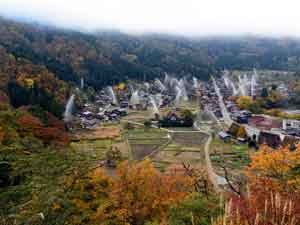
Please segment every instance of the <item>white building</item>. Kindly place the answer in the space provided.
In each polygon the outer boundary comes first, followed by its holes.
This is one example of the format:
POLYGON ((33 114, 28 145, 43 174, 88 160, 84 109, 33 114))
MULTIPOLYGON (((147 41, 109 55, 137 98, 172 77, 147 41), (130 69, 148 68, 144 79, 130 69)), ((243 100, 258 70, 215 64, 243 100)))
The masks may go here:
POLYGON ((282 123, 282 128, 283 130, 292 129, 290 128, 295 129, 300 129, 300 121, 296 120, 292 120, 284 119, 282 123))

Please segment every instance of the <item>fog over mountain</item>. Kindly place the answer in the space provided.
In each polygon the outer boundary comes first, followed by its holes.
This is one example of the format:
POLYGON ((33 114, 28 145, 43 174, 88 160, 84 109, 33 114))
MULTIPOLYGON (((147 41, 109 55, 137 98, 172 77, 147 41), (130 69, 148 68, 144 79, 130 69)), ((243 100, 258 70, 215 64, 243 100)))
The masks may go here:
POLYGON ((176 34, 190 36, 223 35, 252 34, 256 35, 295 36, 300 36, 300 28, 297 24, 300 19, 300 15, 298 11, 300 4, 298 1, 290 0, 267 1, 253 0, 246 0, 242 1, 234 0, 221 1, 215 0, 186 0, 188 1, 156 0, 149 1, 143 0, 95 0, 75 1, 67 0, 63 1, 59 0, 12 0, 6 1, 2 0, 0 3, 0 15, 12 18, 21 18, 25 20, 58 26, 58 27, 78 29, 86 31, 92 31, 104 29, 111 29, 138 34, 148 32, 176 34))

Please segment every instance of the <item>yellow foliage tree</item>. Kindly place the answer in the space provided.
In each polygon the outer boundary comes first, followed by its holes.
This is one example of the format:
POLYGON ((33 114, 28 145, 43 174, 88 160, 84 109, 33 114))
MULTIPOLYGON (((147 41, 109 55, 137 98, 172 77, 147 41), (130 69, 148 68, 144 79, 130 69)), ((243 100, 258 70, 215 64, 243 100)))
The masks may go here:
POLYGON ((269 92, 269 97, 268 97, 271 102, 275 103, 282 100, 283 98, 283 96, 277 91, 273 90, 269 92))
POLYGON ((277 150, 272 149, 266 146, 262 146, 260 150, 256 153, 251 156, 252 161, 249 168, 248 173, 249 177, 253 185, 260 185, 265 188, 272 191, 286 192, 299 191, 300 189, 300 145, 297 145, 295 150, 291 151, 289 146, 283 147, 277 150))
POLYGON ((237 104, 239 108, 244 109, 248 109, 251 104, 253 104, 253 101, 251 97, 249 96, 240 96, 236 101, 237 104))
POLYGON ((240 126, 237 133, 237 137, 240 138, 247 138, 247 132, 244 126, 240 126))
POLYGON ((34 86, 34 80, 29 78, 28 78, 24 80, 25 82, 26 87, 31 88, 34 86))
POLYGON ((236 100, 238 101, 236 101, 239 108, 244 109, 248 109, 251 104, 253 104, 253 101, 251 97, 247 96, 241 96, 236 100))
POLYGON ((120 90, 124 90, 126 88, 126 84, 122 82, 123 83, 119 83, 116 87, 116 89, 120 90))

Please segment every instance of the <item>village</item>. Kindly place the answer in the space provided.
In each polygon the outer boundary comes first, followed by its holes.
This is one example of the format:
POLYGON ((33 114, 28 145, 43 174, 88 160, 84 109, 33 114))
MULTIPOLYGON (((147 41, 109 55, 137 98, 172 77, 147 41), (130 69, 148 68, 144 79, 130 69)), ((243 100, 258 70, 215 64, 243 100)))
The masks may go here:
MULTIPOLYGON (((150 82, 130 81, 103 88, 94 96, 93 101, 87 101, 74 112, 75 95, 70 97, 64 116, 66 126, 72 136, 72 145, 74 149, 82 149, 89 154, 93 152, 109 172, 112 173, 119 160, 124 159, 139 161, 150 159, 159 170, 164 171, 183 164, 207 169, 217 187, 221 186, 226 189, 229 181, 228 174, 233 177, 233 182, 238 182, 249 162, 251 153, 258 151, 262 144, 274 149, 287 146, 292 151, 300 139, 300 122, 297 116, 297 111, 293 111, 293 115, 282 113, 273 114, 274 108, 264 108, 257 103, 266 102, 270 105, 269 101, 270 96, 280 96, 280 102, 286 101, 294 95, 283 82, 274 89, 274 80, 265 81, 263 77, 255 70, 236 74, 225 70, 221 76, 212 76, 208 82, 198 80, 194 77, 184 77, 179 79, 166 73, 163 80, 157 78, 150 82), (266 91, 269 97, 263 97, 266 91)), ((278 104, 279 100, 276 97, 273 104, 278 104)))
MULTIPOLYGON (((259 76, 255 70, 236 77, 230 76, 228 71, 223 71, 223 76, 217 79, 213 78, 208 82, 198 81, 195 77, 189 78, 185 77, 179 80, 166 74, 163 81, 156 79, 151 82, 146 82, 142 83, 138 82, 122 83, 113 87, 109 86, 100 91, 95 97, 95 101, 85 103, 79 111, 72 118, 71 128, 93 129, 106 123, 118 123, 132 112, 143 112, 147 114, 144 121, 148 120, 151 125, 159 127, 192 127, 195 117, 201 124, 201 115, 205 114, 208 115, 209 119, 222 124, 222 129, 218 134, 219 138, 225 141, 233 139, 243 143, 249 143, 257 147, 261 144, 266 144, 271 147, 276 148, 280 146, 297 142, 300 137, 300 121, 294 119, 282 118, 261 113, 256 114, 247 109, 241 109, 237 103, 238 96, 246 96, 254 100, 259 96, 265 88, 259 80, 259 76), (191 114, 195 114, 195 116, 190 118, 184 118, 181 112, 185 110, 191 110, 191 114)), ((287 97, 293 95, 283 83, 277 87, 277 91, 283 96, 287 97)))

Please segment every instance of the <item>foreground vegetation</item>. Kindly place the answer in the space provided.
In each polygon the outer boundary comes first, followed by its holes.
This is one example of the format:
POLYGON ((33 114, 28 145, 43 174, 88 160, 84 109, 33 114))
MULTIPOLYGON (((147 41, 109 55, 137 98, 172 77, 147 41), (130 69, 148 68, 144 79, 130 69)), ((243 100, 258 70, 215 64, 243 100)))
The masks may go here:
MULTIPOLYGON (((226 188, 222 196, 218 196, 214 191, 204 168, 196 164, 172 164, 164 167, 163 171, 149 160, 126 160, 127 156, 121 158, 121 163, 115 168, 108 169, 103 164, 107 157, 107 153, 113 146, 123 143, 123 138, 129 138, 129 145, 150 145, 167 135, 166 131, 153 128, 129 128, 122 136, 114 139, 90 140, 73 143, 69 146, 41 144, 37 148, 27 149, 18 142, 1 146, 1 168, 0 179, 9 182, 4 186, 0 187, 1 218, 2 224, 109 224, 156 225, 160 224, 179 225, 227 224, 240 225, 256 224, 260 225, 273 224, 297 225, 300 221, 300 209, 297 203, 300 199, 299 192, 300 188, 299 175, 300 146, 295 146, 292 151, 290 147, 275 150, 262 146, 258 152, 250 151, 244 146, 225 144, 216 139, 213 140, 211 154, 229 154, 233 153, 247 157, 246 161, 240 161, 231 155, 232 160, 225 159, 230 172, 236 170, 245 172, 238 175, 248 182, 245 184, 240 180, 231 180, 234 190, 226 188)), ((177 144, 176 139, 163 151, 172 153, 177 144)), ((33 136, 34 140, 38 141, 38 138, 33 136)), ((221 161, 216 159, 217 165, 221 161)))

